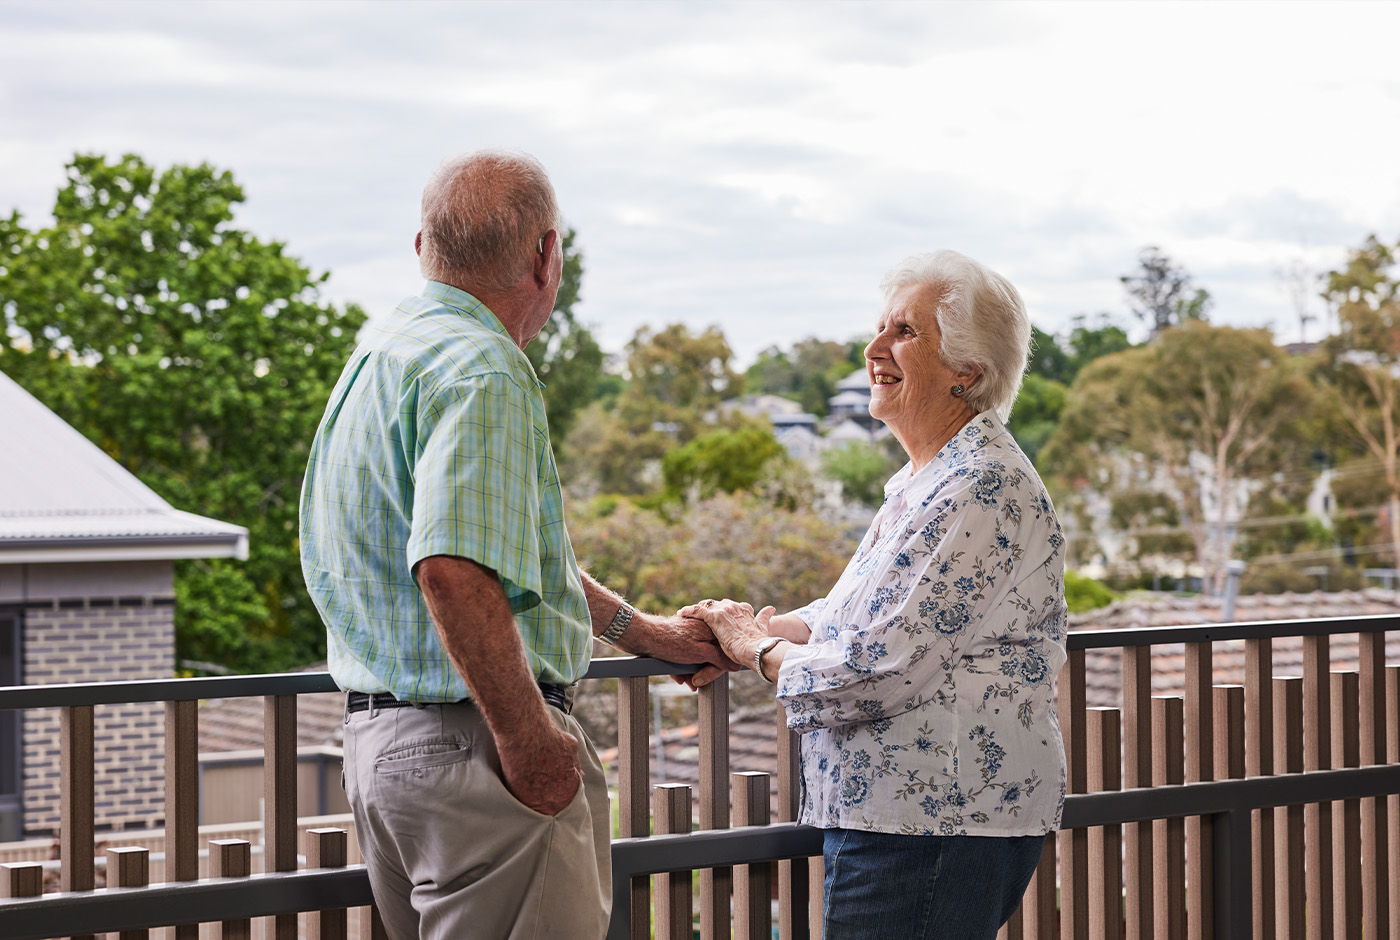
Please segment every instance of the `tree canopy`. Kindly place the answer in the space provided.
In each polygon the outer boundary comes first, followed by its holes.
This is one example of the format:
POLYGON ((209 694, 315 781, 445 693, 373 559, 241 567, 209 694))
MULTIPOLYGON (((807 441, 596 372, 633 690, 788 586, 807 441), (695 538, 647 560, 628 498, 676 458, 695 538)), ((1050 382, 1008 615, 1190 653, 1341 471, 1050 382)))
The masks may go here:
POLYGON ((1340 418, 1332 426, 1344 430, 1353 443, 1378 463, 1383 478, 1382 497, 1388 505, 1388 539, 1395 565, 1400 568, 1400 270, 1395 262, 1400 245, 1389 247, 1373 236, 1351 254, 1343 268, 1327 275, 1324 296, 1335 305, 1340 331, 1321 345, 1327 366, 1320 376, 1323 385, 1331 392, 1328 403, 1340 418))
POLYGON ((1299 368, 1290 362, 1266 330, 1244 330, 1191 321, 1163 332, 1153 343, 1103 357, 1085 369, 1072 389, 1060 422, 1042 454, 1042 465, 1053 469, 1063 489, 1110 493, 1119 502, 1119 523, 1140 539, 1139 550, 1148 555, 1172 530, 1188 536, 1209 584, 1218 587, 1235 538, 1230 522, 1249 500, 1252 484, 1295 462, 1301 439, 1290 426, 1305 418, 1312 393, 1299 368), (1127 500, 1125 495, 1135 493, 1156 497, 1127 500))
POLYGON ((1189 320, 1205 320, 1213 301, 1205 289, 1195 287, 1189 274, 1155 246, 1148 246, 1140 253, 1138 270, 1119 278, 1128 295, 1133 312, 1147 323, 1153 336, 1170 326, 1184 324, 1189 320))
POLYGON ((552 439, 563 440, 570 430, 579 411, 600 395, 604 355, 592 333, 575 316, 572 309, 580 296, 583 271, 582 255, 575 246, 576 233, 571 227, 563 237, 564 266, 554 312, 537 337, 525 350, 540 379, 546 385, 543 391, 552 439))
POLYGON ((325 275, 314 275, 278 243, 263 241, 233 225, 233 209, 245 196, 231 174, 208 165, 174 166, 160 172, 134 154, 112 161, 91 154, 74 157, 55 203, 53 225, 29 229, 17 212, 0 220, 0 304, 7 338, 0 346, 0 368, 175 506, 249 527, 250 559, 179 562, 176 572, 178 657, 255 669, 278 669, 309 662, 324 648, 324 631, 302 584, 296 541, 297 504, 310 438, 365 315, 353 305, 340 310, 318 297, 325 275))

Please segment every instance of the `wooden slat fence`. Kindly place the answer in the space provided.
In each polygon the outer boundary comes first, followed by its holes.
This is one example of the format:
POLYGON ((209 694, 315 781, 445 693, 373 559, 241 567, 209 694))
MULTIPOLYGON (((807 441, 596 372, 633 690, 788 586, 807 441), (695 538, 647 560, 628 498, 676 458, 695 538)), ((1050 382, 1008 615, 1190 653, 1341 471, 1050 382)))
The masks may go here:
MULTIPOLYGON (((1400 629, 1400 617, 1072 633, 1058 695, 1068 766, 1067 828, 1049 841, 1022 904, 1000 935, 1008 940, 1285 937, 1400 938, 1400 896, 1388 873, 1400 869, 1400 664, 1385 663, 1384 632, 1400 629), (1094 650, 1121 649, 1121 698, 1117 708, 1087 707, 1085 658, 1094 650), (1153 649, 1185 643, 1185 673, 1182 696, 1153 696, 1153 649), (1214 658, 1218 645, 1237 641, 1246 647, 1244 687, 1217 685, 1214 658), (1303 676, 1273 676, 1271 649, 1279 637, 1303 637, 1303 676), (1360 659, 1354 672, 1332 673, 1330 636, 1358 634, 1360 659)), ((222 679, 0 689, 0 708, 60 707, 63 774, 60 894, 43 895, 33 862, 0 866, 0 940, 114 932, 134 937, 164 926, 173 937, 216 936, 380 937, 362 867, 353 864, 353 833, 320 830, 306 837, 305 868, 298 868, 295 735, 297 694, 334 688, 323 673, 222 679), (166 701, 167 799, 164 868, 149 868, 144 851, 114 851, 107 864, 109 884, 139 884, 156 871, 166 880, 115 894, 94 887, 92 710, 96 704, 166 701), (210 839, 208 877, 200 879, 196 773, 197 698, 263 696, 266 731, 264 874, 250 870, 247 840, 210 839)), ((596 660, 588 677, 619 680, 619 840, 614 843, 614 920, 610 938, 659 937, 754 938, 776 931, 785 940, 820 936, 820 832, 796 824, 800 780, 796 741, 778 716, 775 743, 779 779, 777 807, 767 807, 768 780, 760 774, 729 775, 728 684, 723 679, 700 693, 700 772, 696 819, 689 787, 650 787, 647 710, 650 677, 691 671, 675 664, 619 658, 596 660)))

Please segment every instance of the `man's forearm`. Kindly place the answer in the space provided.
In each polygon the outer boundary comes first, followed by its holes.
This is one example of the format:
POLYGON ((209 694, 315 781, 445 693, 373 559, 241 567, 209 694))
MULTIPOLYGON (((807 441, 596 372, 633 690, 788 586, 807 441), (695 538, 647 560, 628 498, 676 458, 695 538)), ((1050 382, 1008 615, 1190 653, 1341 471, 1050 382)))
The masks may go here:
POLYGON ((626 603, 623 598, 603 585, 586 572, 580 571, 590 616, 593 637, 599 637, 613 621, 618 611, 626 603))
POLYGON ((497 739, 532 733, 550 723, 507 600, 496 574, 470 560, 445 556, 435 556, 422 560, 417 569, 419 584, 447 653, 466 682, 473 699, 497 739))

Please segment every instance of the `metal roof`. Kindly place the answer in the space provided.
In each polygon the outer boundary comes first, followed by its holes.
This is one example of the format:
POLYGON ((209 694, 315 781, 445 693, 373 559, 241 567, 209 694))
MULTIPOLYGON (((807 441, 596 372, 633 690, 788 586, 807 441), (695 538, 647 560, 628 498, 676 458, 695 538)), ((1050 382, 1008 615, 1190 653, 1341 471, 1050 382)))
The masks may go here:
POLYGON ((868 396, 870 385, 870 379, 864 367, 855 370, 836 383, 836 389, 843 391, 864 391, 868 396))
POLYGON ((0 371, 0 564, 224 557, 247 558, 247 529, 176 509, 0 371))

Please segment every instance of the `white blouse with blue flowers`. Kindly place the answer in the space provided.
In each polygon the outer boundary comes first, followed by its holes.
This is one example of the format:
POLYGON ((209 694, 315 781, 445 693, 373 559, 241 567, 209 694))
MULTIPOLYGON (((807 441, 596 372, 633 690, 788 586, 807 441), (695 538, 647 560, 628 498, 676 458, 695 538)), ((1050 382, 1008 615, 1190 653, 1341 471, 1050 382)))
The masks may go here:
POLYGON ((908 464, 887 483, 885 501, 855 555, 829 595, 795 612, 811 629, 810 642, 787 649, 776 688, 791 729, 800 732, 804 788, 800 820, 813 826, 915 834, 995 836, 1041 835, 1059 827, 1065 787, 1064 750, 1054 707, 1055 675, 1065 660, 1064 538, 1040 477, 994 412, 983 412, 962 429, 916 474, 908 464))

